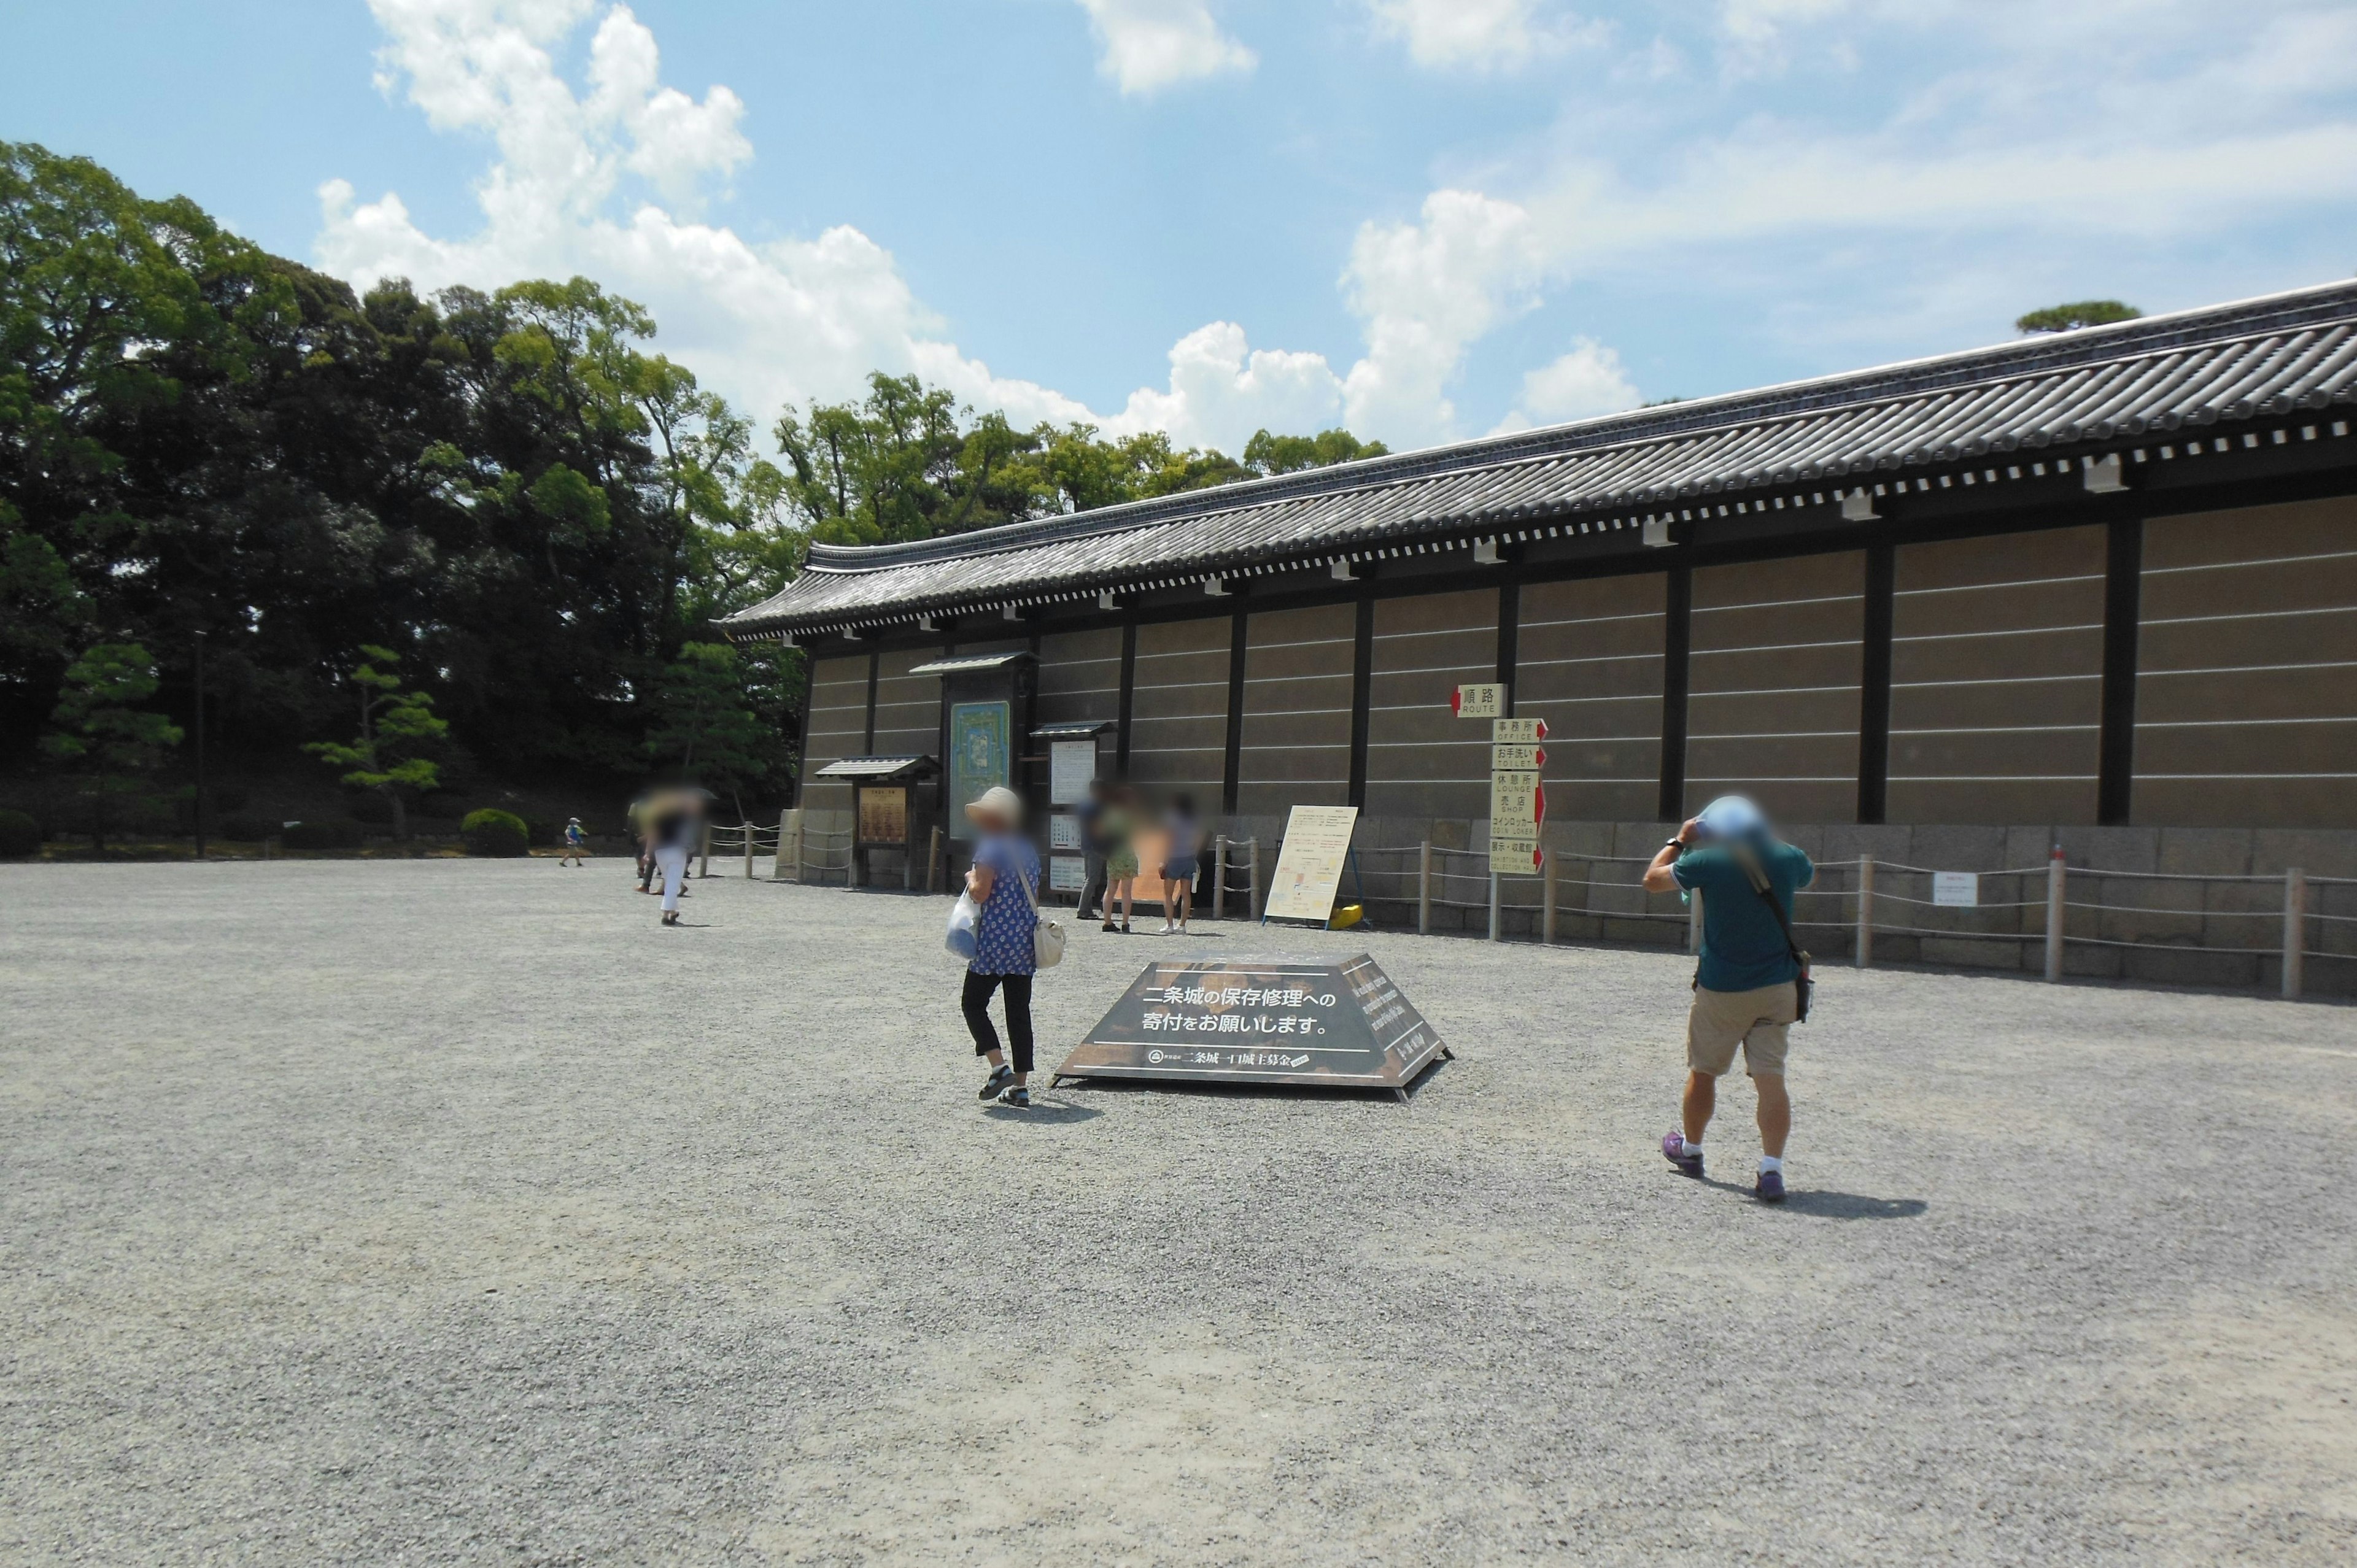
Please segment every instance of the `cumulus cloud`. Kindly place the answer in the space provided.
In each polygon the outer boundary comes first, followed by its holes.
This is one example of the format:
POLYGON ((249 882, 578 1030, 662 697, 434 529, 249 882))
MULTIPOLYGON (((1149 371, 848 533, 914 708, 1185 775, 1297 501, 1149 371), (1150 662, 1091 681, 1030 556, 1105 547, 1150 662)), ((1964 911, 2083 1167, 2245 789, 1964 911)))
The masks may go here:
POLYGON ((1470 191, 1441 189, 1426 197, 1416 221, 1361 228, 1344 277, 1346 297, 1361 319, 1368 352, 1343 379, 1346 411, 1352 430, 1387 432, 1385 438, 1421 445, 1443 439, 1456 432, 1456 412, 1447 394, 1471 345, 1501 323, 1536 306, 1547 263, 1543 240, 1528 210, 1518 204, 1470 191))
POLYGON ((1101 47, 1100 69, 1126 95, 1146 96, 1177 83, 1229 73, 1251 72, 1258 61, 1254 52, 1221 30, 1203 0, 1080 0, 1101 47))
POLYGON ((759 243, 693 215, 705 193, 750 159, 740 99, 720 85, 696 98, 663 83, 656 39, 624 5, 597 10, 592 0, 371 0, 384 36, 379 85, 417 105, 436 129, 487 134, 496 154, 476 188, 481 226, 463 238, 427 234, 395 191, 365 200, 342 178, 320 187, 319 264, 360 285, 400 274, 428 289, 461 283, 487 288, 530 277, 585 274, 649 306, 662 326, 663 349, 758 417, 795 401, 856 396, 870 371, 919 374, 977 407, 1001 409, 1018 424, 1085 421, 1117 435, 1159 427, 1179 441, 1236 451, 1256 428, 1306 433, 1347 416, 1361 434, 1408 445, 1454 434, 1454 415, 1442 394, 1469 343, 1530 298, 1529 217, 1514 205, 1447 190, 1432 196, 1416 223, 1365 228, 1354 247, 1344 285, 1364 321, 1368 355, 1344 374, 1319 353, 1251 348, 1243 326, 1215 320, 1171 348, 1166 385, 1140 388, 1111 416, 1038 382, 999 375, 948 341, 883 247, 847 224, 811 238, 759 243), (555 63, 563 44, 597 16, 580 88, 555 63))
POLYGON ((921 373, 979 405, 1003 408, 1019 421, 1090 418, 1084 404, 1032 382, 999 377, 942 339, 888 252, 855 228, 838 225, 812 239, 754 244, 729 229, 692 219, 698 193, 749 158, 737 96, 719 86, 697 99, 662 84, 655 38, 624 5, 607 9, 590 41, 587 91, 576 91, 557 69, 553 51, 593 14, 591 0, 371 0, 386 41, 379 55, 381 87, 405 93, 435 128, 488 134, 497 155, 475 191, 484 221, 472 236, 447 240, 423 232, 396 192, 366 202, 341 178, 323 185, 317 255, 324 268, 361 285, 400 274, 428 289, 460 283, 492 288, 522 278, 585 274, 651 307, 662 328, 664 349, 759 416, 796 399, 855 394, 870 370, 921 373), (663 199, 630 200, 632 178, 663 199))
POLYGON ((1566 352, 1550 363, 1524 373, 1516 407, 1498 427, 1501 431, 1574 421, 1623 411, 1636 406, 1642 401, 1615 349, 1583 337, 1566 352))
POLYGON ((1556 52, 1578 41, 1601 39, 1606 29, 1543 5, 1541 0, 1362 0, 1379 35, 1402 41, 1415 63, 1435 69, 1511 69, 1539 56, 1556 52))

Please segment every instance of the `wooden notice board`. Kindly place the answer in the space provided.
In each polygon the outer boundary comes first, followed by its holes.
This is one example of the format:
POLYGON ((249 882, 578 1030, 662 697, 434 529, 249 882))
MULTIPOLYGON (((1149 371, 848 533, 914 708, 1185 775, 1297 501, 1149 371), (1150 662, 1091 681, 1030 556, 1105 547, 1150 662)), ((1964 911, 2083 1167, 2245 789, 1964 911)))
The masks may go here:
POLYGON ((1308 924, 1322 928, 1329 924, 1358 814, 1357 807, 1318 807, 1296 805, 1292 810, 1263 917, 1268 921, 1308 924))

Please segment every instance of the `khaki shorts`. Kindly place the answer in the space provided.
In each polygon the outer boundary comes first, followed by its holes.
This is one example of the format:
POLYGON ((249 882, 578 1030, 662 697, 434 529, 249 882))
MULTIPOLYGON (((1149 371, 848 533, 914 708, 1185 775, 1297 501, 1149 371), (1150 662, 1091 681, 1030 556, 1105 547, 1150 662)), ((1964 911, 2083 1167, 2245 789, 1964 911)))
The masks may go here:
POLYGON ((1713 1077, 1722 1076, 1731 1069, 1738 1044, 1743 1049, 1748 1075, 1782 1076, 1785 1070, 1789 1027, 1796 1019, 1798 999, 1795 983, 1788 982, 1738 993, 1695 989, 1689 1017, 1688 1057, 1690 1069, 1713 1077))

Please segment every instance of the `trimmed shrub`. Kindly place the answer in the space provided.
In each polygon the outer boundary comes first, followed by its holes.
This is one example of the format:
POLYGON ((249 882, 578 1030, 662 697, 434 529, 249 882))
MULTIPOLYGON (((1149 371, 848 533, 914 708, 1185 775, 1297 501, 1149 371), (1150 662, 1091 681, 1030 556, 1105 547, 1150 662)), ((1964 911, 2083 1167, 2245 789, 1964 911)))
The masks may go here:
POLYGON ((461 823, 461 835, 468 855, 489 857, 517 857, 528 853, 528 833, 523 820, 512 813, 494 809, 484 809, 469 813, 461 823))
POLYGON ((279 822, 267 818, 247 814, 233 814, 222 818, 212 827, 215 833, 225 842, 242 843, 259 843, 275 834, 279 830, 279 822))
POLYGON ((0 810, 0 858, 17 858, 38 854, 42 841, 41 830, 36 820, 26 812, 11 810, 0 810))
POLYGON ((290 850, 313 851, 360 847, 364 838, 362 827, 357 821, 330 820, 299 822, 283 830, 282 842, 290 850))

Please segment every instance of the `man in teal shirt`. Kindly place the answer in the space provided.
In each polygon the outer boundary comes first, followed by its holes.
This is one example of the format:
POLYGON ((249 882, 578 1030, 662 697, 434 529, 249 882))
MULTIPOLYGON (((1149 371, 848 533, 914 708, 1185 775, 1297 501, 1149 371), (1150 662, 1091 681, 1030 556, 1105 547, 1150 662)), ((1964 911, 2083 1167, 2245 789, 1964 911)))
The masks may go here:
POLYGON ((1664 1136, 1662 1152, 1683 1175, 1703 1176, 1703 1135, 1715 1109, 1717 1080, 1731 1069, 1738 1045, 1756 1090, 1762 1151, 1755 1193, 1765 1203, 1783 1201, 1782 1158, 1792 1114, 1784 1080, 1788 1029, 1798 1018, 1802 969, 1786 934, 1795 892, 1813 879, 1813 865, 1803 852, 1775 838, 1763 814, 1747 798, 1728 795, 1713 801, 1656 854, 1643 880, 1649 892, 1684 890, 1703 897, 1703 936, 1688 1029, 1688 1075, 1682 1104, 1683 1127, 1664 1136), (1771 896, 1785 919, 1769 906, 1771 896))

